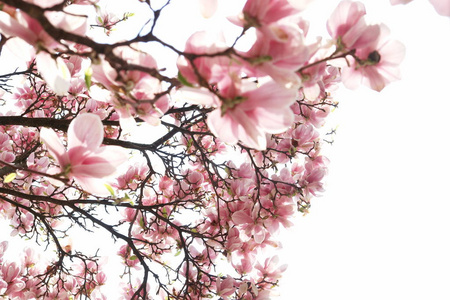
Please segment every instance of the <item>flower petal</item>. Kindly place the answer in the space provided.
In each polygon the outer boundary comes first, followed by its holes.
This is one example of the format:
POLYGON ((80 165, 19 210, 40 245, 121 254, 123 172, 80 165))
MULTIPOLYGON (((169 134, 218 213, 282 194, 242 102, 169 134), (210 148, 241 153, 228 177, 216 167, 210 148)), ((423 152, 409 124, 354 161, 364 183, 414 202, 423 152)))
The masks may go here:
POLYGON ((94 152, 97 151, 101 144, 104 136, 103 125, 99 116, 94 114, 88 113, 78 115, 70 124, 68 131, 68 148, 69 150, 76 147, 81 146, 85 147, 86 149, 94 152))
POLYGON ((41 51, 36 56, 36 64, 37 68, 48 85, 57 95, 62 96, 66 94, 70 87, 70 71, 65 63, 62 58, 58 57, 55 61, 49 53, 41 51))
POLYGON ((22 39, 33 46, 37 42, 37 37, 35 33, 28 28, 19 23, 16 19, 12 18, 7 12, 0 11, 0 29, 5 36, 12 37, 18 37, 22 39))
POLYGON ((177 91, 177 95, 180 99, 181 101, 199 105, 209 106, 213 106, 218 104, 217 96, 216 96, 208 90, 205 88, 200 88, 182 87, 177 91))
POLYGON ((112 195, 106 187, 103 179, 96 178, 85 176, 74 176, 75 181, 81 186, 83 190, 95 195, 100 196, 107 196, 112 195))
POLYGON ((233 212, 232 218, 233 222, 238 225, 243 224, 250 224, 254 222, 254 220, 245 212, 241 210, 234 213, 233 212))
POLYGON ((127 156, 122 150, 122 148, 114 146, 106 146, 101 148, 93 154, 85 155, 81 163, 77 164, 72 161, 71 175, 75 176, 85 176, 98 178, 102 178, 107 177, 114 174, 118 166, 127 160, 127 156))
POLYGON ((68 164, 68 159, 65 148, 64 147, 56 133, 51 129, 46 128, 42 128, 40 131, 40 137, 41 141, 45 144, 51 156, 52 156, 58 161, 59 165, 63 168, 68 164))

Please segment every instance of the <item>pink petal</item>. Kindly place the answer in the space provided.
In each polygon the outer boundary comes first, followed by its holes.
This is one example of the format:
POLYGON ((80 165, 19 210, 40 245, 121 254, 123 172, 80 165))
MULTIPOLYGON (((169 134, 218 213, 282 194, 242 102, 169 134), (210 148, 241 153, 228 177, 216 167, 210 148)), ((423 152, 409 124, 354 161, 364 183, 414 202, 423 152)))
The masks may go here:
POLYGON ((72 167, 71 172, 74 176, 78 175, 82 176, 86 176, 100 178, 106 177, 112 175, 116 170, 118 166, 119 166, 127 160, 127 157, 120 147, 112 146, 106 146, 100 148, 98 152, 85 156, 85 157, 81 164, 75 164, 74 162, 72 167))
POLYGON ((207 121, 208 126, 212 133, 216 136, 220 138, 223 142, 231 144, 236 144, 238 141, 238 129, 239 125, 228 115, 221 116, 220 110, 217 109, 209 114, 207 121))
POLYGON ((396 40, 390 40, 382 46, 380 47, 379 51, 382 56, 382 61, 383 65, 386 62, 392 65, 398 66, 403 60, 404 59, 406 50, 404 45, 400 42, 396 40))
POLYGON ((310 100, 315 100, 320 94, 320 87, 317 83, 306 86, 303 87, 303 93, 304 93, 306 98, 310 100))
POLYGON ((353 25, 357 23, 360 18, 366 14, 365 7, 363 3, 359 2, 354 2, 346 0, 340 2, 328 20, 327 25, 327 29, 330 34, 333 38, 337 38, 344 35, 353 25))
POLYGON ((450 16, 450 1, 446 0, 430 0, 430 2, 434 7, 437 13, 443 16, 450 16))
POLYGON ((116 169, 113 165, 109 164, 109 162, 103 158, 99 157, 88 157, 84 162, 84 163, 79 165, 75 165, 71 167, 71 173, 74 177, 77 176, 84 176, 97 178, 101 178, 106 177, 114 173, 116 169))
POLYGON ((242 143, 249 147, 253 148, 257 150, 262 150, 266 149, 267 140, 264 132, 263 132, 261 127, 257 126, 257 120, 249 115, 244 113, 240 109, 236 108, 232 112, 228 113, 233 120, 233 122, 237 124, 238 135, 238 139, 242 141, 242 143))
POLYGON ((84 35, 88 29, 87 22, 87 17, 82 16, 83 12, 82 11, 86 9, 79 5, 69 5, 64 8, 64 11, 49 11, 45 12, 45 15, 53 26, 57 27, 69 32, 80 35, 84 35))
POLYGON ((40 131, 40 137, 41 141, 45 144, 51 156, 53 156, 58 162, 62 168, 63 169, 69 163, 65 148, 64 147, 56 133, 51 129, 46 128, 42 128, 40 131))
POLYGON ((368 67, 364 69, 362 81, 365 85, 370 86, 370 88, 374 90, 379 92, 385 87, 387 83, 385 79, 381 75, 376 68, 372 67, 368 67))
POLYGON ((272 109, 268 110, 264 108, 256 108, 252 113, 257 119, 257 126, 261 127, 265 132, 273 134, 281 133, 288 129, 293 123, 294 119, 294 114, 290 108, 284 109, 283 108, 279 109, 272 109))
POLYGON ((351 27, 343 37, 342 40, 347 48, 361 48, 368 47, 372 46, 376 44, 380 35, 381 30, 380 25, 374 24, 376 25, 367 25, 364 19, 360 19, 356 24, 351 27))
POLYGON ((7 48, 9 49, 11 53, 21 60, 24 61, 29 61, 35 58, 35 49, 30 45, 28 43, 21 39, 15 38, 11 38, 13 39, 9 39, 6 43, 7 48))
POLYGON ((361 83, 362 79, 362 75, 359 71, 354 69, 354 67, 350 66, 352 67, 346 67, 342 69, 342 73, 341 75, 342 81, 345 87, 350 89, 354 89, 358 88, 361 83))
POLYGON ((19 23, 16 19, 12 18, 7 12, 0 11, 0 29, 5 36, 12 37, 18 37, 26 41, 28 44, 33 45, 37 42, 37 36, 33 31, 19 23))
POLYGON ((254 222, 254 221, 246 212, 242 211, 238 211, 234 213, 233 212, 232 218, 233 222, 238 225, 243 224, 250 224, 254 222))
POLYGON ((102 157, 106 158, 110 164, 114 166, 116 168, 126 161, 127 161, 128 157, 126 153, 124 152, 122 147, 116 146, 104 146, 99 149, 95 154, 102 157))
POLYGON ((100 146, 103 140, 104 134, 103 125, 99 116, 94 114, 88 113, 78 115, 70 124, 68 131, 68 149, 74 148, 80 146, 82 146, 91 151, 96 151, 100 146))
POLYGON ((117 75, 117 73, 115 69, 101 56, 100 57, 100 63, 98 64, 92 64, 91 67, 93 72, 92 77, 93 78, 97 81, 102 84, 107 88, 110 89, 114 86, 116 86, 121 85, 116 81, 117 75))
POLYGON ((278 109, 281 107, 288 107, 294 103, 296 99, 297 93, 297 89, 288 89, 281 86, 272 80, 267 77, 265 77, 260 81, 264 82, 259 87, 251 89, 243 93, 243 96, 248 98, 248 100, 240 104, 239 108, 245 111, 252 109, 256 107, 263 107, 269 109, 278 109))
POLYGON ((66 94, 70 87, 70 72, 63 59, 59 57, 55 61, 48 52, 40 51, 36 56, 36 64, 37 68, 48 85, 57 95, 62 96, 66 94))

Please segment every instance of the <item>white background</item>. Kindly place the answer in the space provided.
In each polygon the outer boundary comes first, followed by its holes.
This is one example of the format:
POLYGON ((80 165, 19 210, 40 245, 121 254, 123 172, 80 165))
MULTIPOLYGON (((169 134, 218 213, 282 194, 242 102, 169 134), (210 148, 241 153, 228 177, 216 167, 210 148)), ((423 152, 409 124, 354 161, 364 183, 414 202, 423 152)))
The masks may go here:
MULTIPOLYGON (((339 125, 333 146, 326 150, 331 162, 326 191, 323 197, 314 199, 309 215, 297 218, 295 227, 282 237, 284 248, 280 259, 290 264, 280 283, 281 299, 321 300, 336 299, 355 300, 450 299, 450 114, 449 74, 450 36, 450 19, 437 15, 428 1, 417 0, 407 5, 391 7, 388 0, 365 1, 368 15, 387 24, 394 36, 406 45, 407 53, 402 66, 403 80, 389 86, 379 94, 362 87, 353 93, 342 90, 335 98, 340 101, 340 106, 332 115, 329 126, 339 125)), ((315 1, 310 8, 324 11, 332 1, 315 1)))

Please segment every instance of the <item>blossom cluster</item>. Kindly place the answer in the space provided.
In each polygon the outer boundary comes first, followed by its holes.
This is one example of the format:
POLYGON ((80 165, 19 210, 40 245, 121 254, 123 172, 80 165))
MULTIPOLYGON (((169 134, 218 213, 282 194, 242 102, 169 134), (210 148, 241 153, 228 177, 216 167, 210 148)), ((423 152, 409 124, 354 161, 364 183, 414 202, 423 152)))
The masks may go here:
POLYGON ((8 248, 8 242, 4 241, 0 243, 0 294, 11 299, 34 299, 39 297, 41 299, 69 299, 75 297, 81 293, 85 293, 94 299, 106 299, 102 294, 99 287, 105 283, 106 279, 106 275, 101 269, 102 267, 101 262, 93 260, 80 261, 73 264, 74 272, 71 274, 63 274, 58 277, 51 274, 54 270, 54 266, 42 260, 39 254, 31 248, 25 248, 20 255, 20 260, 11 262, 3 257, 8 248))
MULTIPOLYGON (((12 298, 76 298, 107 299, 99 287, 107 283, 102 267, 105 261, 82 253, 77 243, 63 243, 64 239, 74 235, 75 228, 89 232, 103 229, 116 243, 115 252, 122 262, 122 297, 126 299, 200 299, 218 297, 222 299, 270 299, 286 265, 280 265, 277 256, 268 255, 266 250, 281 247, 276 237, 280 229, 292 226, 292 219, 298 212, 307 213, 313 199, 324 191, 324 180, 329 162, 322 152, 324 124, 331 110, 337 106, 332 94, 341 82, 351 89, 363 84, 378 91, 399 77, 398 66, 405 52, 400 42, 390 40, 386 25, 366 23, 364 4, 343 0, 327 21, 328 38, 312 38, 309 33, 309 22, 302 17, 302 9, 287 0, 246 0, 239 14, 227 19, 242 32, 229 44, 222 33, 195 32, 187 39, 184 49, 177 49, 155 34, 154 28, 170 2, 158 8, 145 1, 136 1, 150 16, 142 30, 129 40, 107 43, 96 43, 93 32, 101 26, 106 39, 114 37, 115 29, 134 18, 131 12, 120 17, 107 10, 107 0, 64 1, 60 0, 3 0, 0 16, 1 45, 10 49, 24 61, 25 69, 9 75, 21 83, 14 86, 0 83, 8 109, 0 114, 0 215, 9 220, 14 234, 35 239, 55 249, 55 258, 41 265, 33 250, 27 250, 19 263, 2 259, 7 243, 0 244, 0 296, 12 298), (149 50, 153 42, 176 55, 177 75, 166 71, 162 58, 149 50), (236 46, 249 35, 255 37, 246 51, 236 46)), ((200 1, 201 14, 211 18, 218 7, 218 1, 200 1)))

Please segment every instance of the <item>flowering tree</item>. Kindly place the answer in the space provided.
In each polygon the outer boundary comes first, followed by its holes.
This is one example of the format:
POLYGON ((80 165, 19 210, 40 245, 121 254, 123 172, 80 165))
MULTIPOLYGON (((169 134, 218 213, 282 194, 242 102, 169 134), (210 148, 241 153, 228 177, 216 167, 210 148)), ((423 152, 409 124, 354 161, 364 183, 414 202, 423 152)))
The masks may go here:
MULTIPOLYGON (((0 87, 3 92, 0 119, 0 214, 11 223, 12 233, 33 240, 55 250, 51 260, 42 260, 32 248, 25 249, 20 260, 10 261, 3 258, 8 242, 0 242, 0 295, 12 299, 105 299, 110 296, 101 287, 107 283, 102 247, 94 254, 85 253, 67 239, 81 230, 97 232, 112 239, 123 265, 122 284, 114 294, 126 299, 270 299, 272 291, 286 266, 279 266, 277 257, 265 257, 265 249, 277 246, 276 234, 281 226, 289 227, 295 212, 307 212, 312 198, 323 191, 322 181, 327 172, 327 159, 320 153, 323 140, 320 130, 328 114, 337 104, 332 95, 340 82, 352 89, 362 84, 379 91, 399 77, 398 66, 405 54, 402 44, 389 38, 389 31, 384 24, 368 24, 363 3, 343 0, 327 21, 328 37, 316 38, 308 35, 309 24, 301 15, 307 1, 267 0, 242 1, 242 12, 228 19, 240 32, 231 40, 207 30, 192 33, 181 50, 158 34, 158 23, 177 1, 136 1, 149 16, 144 25, 137 28, 132 38, 108 43, 118 23, 134 21, 131 14, 115 15, 107 11, 108 1, 82 0, 3 0, 0 15, 1 48, 15 53, 24 63, 22 69, 0 75, 0 87), (165 53, 176 54, 176 61, 167 61, 152 47, 162 47, 165 53), (170 64, 176 65, 176 72, 172 72, 170 64), (137 138, 139 128, 145 128, 137 138)), ((202 14, 210 18, 217 9, 218 1, 199 1, 202 14)), ((435 7, 444 16, 448 9, 435 7)))

